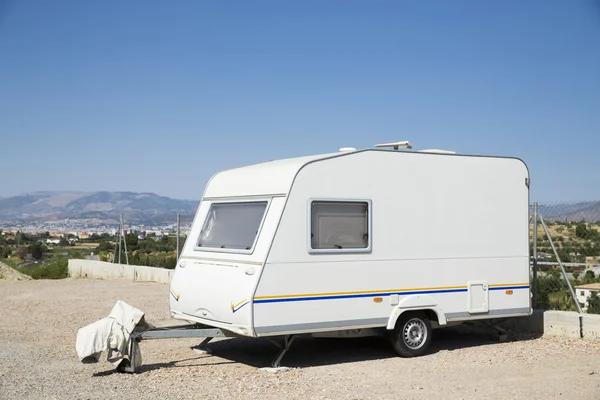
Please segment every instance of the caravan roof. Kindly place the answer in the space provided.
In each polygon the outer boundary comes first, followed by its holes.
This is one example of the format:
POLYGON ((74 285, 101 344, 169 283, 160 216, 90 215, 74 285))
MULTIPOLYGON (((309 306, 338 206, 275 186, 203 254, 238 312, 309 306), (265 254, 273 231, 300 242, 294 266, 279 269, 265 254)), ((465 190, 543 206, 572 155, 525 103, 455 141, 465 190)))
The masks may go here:
MULTIPOLYGON (((225 170, 214 175, 211 179, 204 194, 203 198, 233 198, 238 197, 261 196, 287 195, 297 174, 305 165, 314 161, 323 160, 328 158, 367 151, 419 154, 451 155, 458 155, 455 151, 432 149, 410 152, 391 150, 369 149, 357 150, 353 148, 341 148, 339 152, 274 160, 266 162, 225 170)), ((511 158, 509 157, 491 157, 495 158, 511 158)))
POLYGON ((209 198, 252 196, 287 194, 298 171, 309 162, 341 154, 337 152, 331 153, 276 160, 228 170, 218 173, 212 177, 204 197, 209 198))

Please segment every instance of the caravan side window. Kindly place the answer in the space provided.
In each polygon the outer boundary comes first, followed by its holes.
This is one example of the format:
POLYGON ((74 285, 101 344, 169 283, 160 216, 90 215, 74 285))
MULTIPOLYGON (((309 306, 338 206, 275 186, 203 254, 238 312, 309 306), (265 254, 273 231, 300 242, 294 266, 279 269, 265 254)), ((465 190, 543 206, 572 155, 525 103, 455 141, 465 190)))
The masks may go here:
POLYGON ((311 200, 310 205, 309 243, 311 252, 360 252, 371 251, 371 234, 370 213, 371 205, 369 201, 346 201, 324 200, 311 200))

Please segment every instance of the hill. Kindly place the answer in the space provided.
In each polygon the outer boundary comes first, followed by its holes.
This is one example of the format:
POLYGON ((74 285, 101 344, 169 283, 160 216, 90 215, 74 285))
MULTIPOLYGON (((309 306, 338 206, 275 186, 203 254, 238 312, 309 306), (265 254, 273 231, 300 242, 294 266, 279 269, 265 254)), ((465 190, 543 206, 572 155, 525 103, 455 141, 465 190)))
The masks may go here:
POLYGON ((568 203, 560 204, 540 204, 538 209, 546 220, 553 220, 575 222, 583 221, 590 222, 595 222, 600 221, 600 201, 589 201, 587 202, 568 203))
POLYGON ((165 217, 169 221, 173 221, 173 214, 180 213, 184 215, 193 215, 199 202, 195 201, 173 199, 152 193, 114 192, 105 191, 88 193, 83 192, 57 191, 55 192, 36 192, 12 197, 0 198, 0 222, 44 222, 71 219, 88 219, 98 222, 106 222, 111 223, 117 220, 120 213, 126 214, 129 222, 148 224, 160 224, 165 217))

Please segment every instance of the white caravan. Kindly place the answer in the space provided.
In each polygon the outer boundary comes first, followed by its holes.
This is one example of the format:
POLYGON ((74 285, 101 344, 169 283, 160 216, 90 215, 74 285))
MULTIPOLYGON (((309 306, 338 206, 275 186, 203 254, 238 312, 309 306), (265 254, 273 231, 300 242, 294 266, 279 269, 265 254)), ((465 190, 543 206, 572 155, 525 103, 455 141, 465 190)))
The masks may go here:
MULTIPOLYGON (((383 332, 390 334, 394 349, 402 356, 416 356, 424 353, 430 343, 432 328, 460 321, 530 315, 531 311, 529 276, 529 179, 527 165, 515 158, 461 155, 437 150, 422 152, 375 149, 358 150, 345 148, 336 153, 272 161, 217 173, 208 183, 170 285, 170 308, 172 317, 239 336, 268 337, 302 334, 335 335, 345 332, 383 332)), ((398 143, 388 145, 398 149, 398 143)))

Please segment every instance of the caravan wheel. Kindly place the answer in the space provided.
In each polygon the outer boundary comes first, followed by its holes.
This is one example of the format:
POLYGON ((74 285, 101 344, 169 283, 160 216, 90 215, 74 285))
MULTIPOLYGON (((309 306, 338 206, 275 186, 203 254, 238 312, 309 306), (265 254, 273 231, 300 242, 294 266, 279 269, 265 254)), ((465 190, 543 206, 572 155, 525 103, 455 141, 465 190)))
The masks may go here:
POLYGON ((394 329, 391 333, 391 341, 395 351, 402 357, 413 357, 425 354, 429 347, 432 337, 432 331, 430 321, 424 313, 403 313, 399 318, 394 329))

